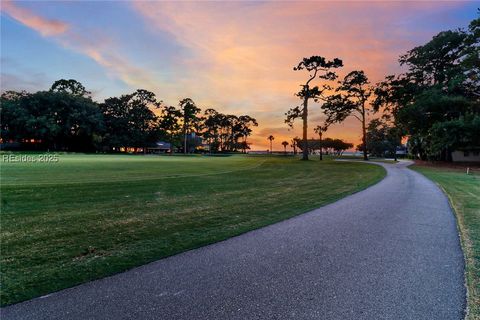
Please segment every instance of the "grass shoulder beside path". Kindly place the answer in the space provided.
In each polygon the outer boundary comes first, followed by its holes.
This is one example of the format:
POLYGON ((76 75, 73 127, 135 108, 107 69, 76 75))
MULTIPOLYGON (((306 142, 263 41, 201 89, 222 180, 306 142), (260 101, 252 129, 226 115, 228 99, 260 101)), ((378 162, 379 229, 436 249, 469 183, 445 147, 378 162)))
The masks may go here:
POLYGON ((325 161, 299 161, 292 157, 250 157, 246 156, 214 157, 140 156, 116 155, 85 155, 63 154, 56 163, 1 163, 1 305, 14 303, 115 273, 184 251, 222 240, 302 213, 334 201, 374 184, 384 177, 386 171, 379 166, 356 163, 325 161))
POLYGON ((468 302, 469 308, 469 319, 480 319, 480 168, 474 168, 468 176, 465 169, 451 167, 447 168, 414 165, 411 168, 421 173, 439 185, 446 192, 455 211, 456 215, 462 242, 462 246, 466 256, 466 272, 467 284, 469 292, 468 302))

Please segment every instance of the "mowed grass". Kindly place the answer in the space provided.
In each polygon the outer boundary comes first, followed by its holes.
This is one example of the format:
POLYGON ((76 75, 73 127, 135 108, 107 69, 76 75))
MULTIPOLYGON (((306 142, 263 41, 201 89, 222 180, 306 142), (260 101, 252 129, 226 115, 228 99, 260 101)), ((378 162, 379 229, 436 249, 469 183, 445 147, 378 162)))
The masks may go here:
POLYGON ((328 161, 300 161, 292 157, 256 157, 242 156, 220 157, 192 156, 66 155, 60 155, 59 163, 1 163, 1 304, 5 305, 28 299, 94 279, 109 275, 171 255, 218 241, 294 216, 338 199, 376 183, 386 174, 380 166, 353 163, 328 161))
POLYGON ((469 308, 469 319, 480 319, 480 173, 478 168, 472 175, 467 175, 465 170, 442 168, 437 168, 418 166, 411 167, 420 172, 441 186, 445 191, 449 197, 452 206, 455 210, 462 240, 462 244, 466 258, 466 275, 469 292, 468 302, 469 308))

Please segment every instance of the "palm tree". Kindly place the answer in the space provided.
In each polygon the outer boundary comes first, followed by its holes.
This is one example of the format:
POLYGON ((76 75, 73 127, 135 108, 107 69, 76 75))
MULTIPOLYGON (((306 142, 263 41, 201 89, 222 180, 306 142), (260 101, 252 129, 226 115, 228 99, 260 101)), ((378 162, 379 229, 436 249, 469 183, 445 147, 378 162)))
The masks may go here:
POLYGON ((320 156, 320 160, 323 160, 323 153, 322 142, 322 138, 323 132, 326 132, 328 128, 328 124, 326 124, 323 126, 318 125, 314 130, 315 132, 319 134, 319 140, 320 156))
POLYGON ((297 142, 299 139, 300 138, 296 137, 291 140, 291 144, 293 148, 294 155, 297 155, 296 146, 297 148, 297 142))
POLYGON ((284 147, 284 152, 286 155, 286 147, 290 144, 286 141, 284 141, 281 143, 284 147))
POLYGON ((272 141, 274 140, 274 136, 272 135, 271 135, 267 138, 270 142, 270 153, 272 153, 272 141))

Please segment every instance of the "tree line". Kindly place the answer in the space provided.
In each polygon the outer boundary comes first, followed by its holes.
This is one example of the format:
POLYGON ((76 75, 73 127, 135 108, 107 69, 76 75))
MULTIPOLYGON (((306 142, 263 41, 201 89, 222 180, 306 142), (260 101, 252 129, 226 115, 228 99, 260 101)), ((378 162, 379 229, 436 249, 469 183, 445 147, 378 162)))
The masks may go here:
POLYGON ((191 98, 182 99, 176 107, 164 104, 154 93, 140 88, 132 93, 106 99, 101 104, 93 101, 90 93, 79 81, 62 79, 54 82, 49 90, 30 93, 23 91, 7 91, 1 95, 1 137, 3 143, 16 142, 38 149, 48 150, 81 151, 85 152, 118 150, 122 147, 130 147, 143 150, 156 144, 160 140, 170 143, 170 151, 194 152, 202 141, 207 143, 210 152, 244 152, 250 148, 247 139, 252 134, 252 127, 258 126, 256 119, 248 115, 238 116, 219 112, 212 108, 202 111, 191 98), (197 139, 200 135, 204 139, 197 139))
MULTIPOLYGON (((319 137, 317 145, 322 146, 323 135, 331 125, 343 122, 347 117, 354 117, 360 123, 362 142, 356 149, 363 151, 364 159, 368 160, 368 154, 395 154, 403 138, 407 136, 410 153, 422 159, 450 160, 452 151, 472 148, 480 150, 480 55, 479 51, 480 18, 471 22, 467 29, 459 29, 440 32, 425 44, 414 48, 399 57, 399 62, 406 72, 386 76, 384 80, 372 85, 363 70, 353 70, 339 80, 337 70, 344 67, 343 62, 339 57, 329 60, 321 56, 304 58, 294 67, 294 71, 307 72, 309 76, 296 94, 301 103, 287 111, 285 122, 292 127, 296 119, 302 119, 302 139, 293 143, 294 150, 297 145, 302 151, 302 159, 307 160, 310 149, 307 136, 309 104, 320 103, 326 120, 314 128, 319 137)), ((249 115, 238 116, 221 113, 212 108, 202 111, 191 98, 182 99, 177 106, 166 105, 150 91, 140 89, 132 93, 106 99, 101 104, 93 101, 90 94, 79 81, 62 79, 55 82, 48 91, 41 91, 33 93, 8 91, 1 95, 1 142, 33 142, 37 148, 53 150, 80 151, 110 150, 121 147, 145 148, 161 140, 169 142, 171 151, 193 152, 200 142, 199 134, 212 152, 228 152, 245 151, 249 149, 248 139, 257 121, 249 115)))
MULTIPOLYGON (((325 121, 314 129, 322 141, 322 135, 331 125, 342 122, 350 116, 358 120, 361 126, 362 142, 356 149, 363 151, 364 159, 368 161, 368 154, 381 154, 390 153, 394 155, 403 138, 407 136, 410 152, 420 159, 451 160, 451 151, 473 148, 480 151, 480 19, 476 18, 467 28, 440 32, 425 44, 414 48, 399 57, 399 63, 406 71, 399 74, 386 76, 384 80, 372 86, 363 70, 350 71, 343 79, 338 80, 337 69, 343 67, 343 61, 338 58, 328 60, 321 56, 313 56, 303 59, 293 70, 298 71, 308 71, 308 78, 296 95, 301 100, 301 104, 288 110, 285 121, 291 127, 297 118, 302 120, 303 128, 303 144, 307 144, 309 102, 322 102, 321 108, 326 117, 325 121), (368 117, 379 115, 369 122, 368 117), (318 85, 314 85, 314 81, 320 81, 318 85)), ((308 160, 308 148, 304 148, 302 159, 308 160)))
POLYGON ((355 146, 352 143, 346 142, 341 139, 323 138, 325 139, 308 139, 307 141, 306 148, 304 148, 304 143, 301 139, 297 139, 296 144, 301 151, 305 150, 310 154, 314 151, 318 151, 321 159, 325 150, 325 153, 337 156, 342 156, 343 152, 355 146))

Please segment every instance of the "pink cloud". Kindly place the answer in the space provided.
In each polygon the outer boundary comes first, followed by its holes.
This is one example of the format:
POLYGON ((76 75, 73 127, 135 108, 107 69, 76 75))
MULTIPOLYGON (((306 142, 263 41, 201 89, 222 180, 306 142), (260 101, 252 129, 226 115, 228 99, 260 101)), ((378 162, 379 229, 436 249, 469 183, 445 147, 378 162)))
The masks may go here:
MULTIPOLYGON (((122 80, 133 88, 140 87, 154 91, 166 102, 172 104, 186 96, 193 98, 202 108, 213 107, 225 113, 249 114, 257 118, 260 124, 251 140, 255 143, 254 148, 265 149, 268 145, 265 135, 274 127, 280 141, 300 135, 300 122, 290 131, 284 123, 284 114, 290 107, 300 104, 294 94, 305 79, 305 74, 291 70, 303 56, 322 55, 328 58, 340 57, 344 60, 345 67, 339 72, 340 76, 354 69, 364 69, 373 84, 386 75, 399 70, 397 59, 400 54, 416 45, 419 37, 429 38, 433 35, 425 31, 405 28, 405 21, 421 19, 421 12, 434 12, 456 4, 429 2, 356 2, 179 2, 135 1, 130 4, 143 18, 149 29, 168 35, 185 51, 175 57, 171 69, 175 71, 167 81, 155 78, 162 70, 156 65, 152 65, 147 69, 141 68, 123 53, 137 49, 103 35, 101 30, 86 30, 80 26, 72 26, 66 22, 47 19, 10 1, 2 1, 2 10, 20 22, 64 47, 89 57, 105 70, 108 75, 122 80)), ((355 143, 359 142, 359 125, 355 119, 349 119, 345 123, 331 127, 328 134, 355 143)), ((310 110, 310 127, 309 136, 314 136, 313 129, 322 119, 320 105, 312 104, 310 110)))
MULTIPOLYGON (((303 57, 318 54, 328 58, 339 57, 344 60, 345 67, 339 72, 341 76, 354 69, 364 69, 373 84, 386 75, 399 70, 397 62, 398 56, 415 45, 410 34, 402 26, 403 20, 419 17, 418 12, 430 12, 457 4, 422 2, 322 2, 226 2, 221 3, 205 2, 159 2, 139 1, 133 3, 133 7, 144 16, 148 25, 173 37, 176 41, 189 50, 189 59, 179 58, 176 66, 184 76, 177 79, 180 88, 188 88, 188 94, 194 97, 199 104, 223 107, 228 111, 239 114, 248 113, 259 119, 260 127, 254 131, 255 148, 265 149, 269 142, 261 136, 269 134, 265 128, 277 128, 283 125, 284 113, 290 107, 299 104, 293 94, 305 78, 305 74, 292 71, 292 67, 303 57)), ((343 124, 332 127, 330 133, 354 143, 359 143, 359 126, 353 118, 343 124)), ((282 141, 300 134, 299 127, 278 133, 282 141)), ((321 119, 320 106, 313 104, 311 108, 312 119, 321 119)), ((313 129, 318 123, 311 121, 309 135, 314 136, 313 129)), ((420 30, 409 30, 418 36, 420 30)))
POLYGON ((44 36, 50 36, 59 35, 65 33, 69 29, 69 25, 66 23, 58 20, 46 19, 36 15, 36 14, 29 10, 25 8, 20 7, 14 4, 13 1, 7 0, 2 1, 1 7, 1 11, 3 11, 9 15, 23 24, 37 31, 44 36))
POLYGON ((12 1, 2 1, 2 10, 13 18, 45 37, 52 39, 60 45, 67 49, 75 51, 89 57, 105 69, 110 76, 120 79, 133 88, 146 88, 152 90, 155 88, 155 82, 150 73, 131 62, 118 53, 118 45, 111 39, 105 36, 98 30, 89 34, 88 38, 81 32, 77 32, 72 26, 67 23, 62 21, 43 18, 32 11, 17 5, 12 1))

